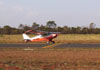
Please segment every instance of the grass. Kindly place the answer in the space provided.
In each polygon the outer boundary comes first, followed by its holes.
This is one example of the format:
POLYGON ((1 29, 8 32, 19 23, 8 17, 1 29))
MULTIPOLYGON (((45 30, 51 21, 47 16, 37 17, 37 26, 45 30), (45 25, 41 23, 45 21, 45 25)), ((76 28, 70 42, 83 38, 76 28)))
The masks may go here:
POLYGON ((58 42, 67 43, 100 43, 100 34, 70 34, 66 35, 59 35, 58 38, 54 39, 58 42))
POLYGON ((3 37, 0 37, 0 43, 22 43, 23 41, 22 36, 20 35, 3 35, 3 37))
MULTIPOLYGON (((61 43, 100 43, 100 34, 86 34, 88 35, 80 34, 70 34, 66 35, 60 35, 55 39, 54 40, 58 43, 51 45, 45 46, 42 48, 33 48, 31 49, 35 49, 30 51, 25 51, 24 48, 5 48, 1 47, 0 50, 0 66, 1 70, 100 70, 100 48, 56 48, 53 46, 58 45, 61 43)), ((22 36, 20 35, 2 35, 4 36, 0 36, 0 43, 24 43, 23 40, 22 36)), ((34 35, 28 35, 31 37, 34 35)))
POLYGON ((73 48, 57 49, 53 48, 46 49, 48 48, 44 49, 39 49, 33 48, 36 50, 32 51, 16 50, 1 50, 0 48, 0 64, 4 65, 4 68, 8 68, 7 67, 11 69, 8 69, 8 70, 13 70, 12 69, 10 68, 15 68, 15 69, 13 69, 14 70, 16 70, 16 69, 17 66, 17 69, 18 70, 100 70, 100 49, 88 49, 90 48, 86 49, 82 48, 81 49, 73 48))
MULTIPOLYGON (((57 42, 55 43, 100 43, 100 34, 68 34, 64 35, 63 34, 59 35, 56 39, 53 39, 57 42)), ((4 36, 0 36, 0 43, 24 43, 22 35, 2 35, 4 36)), ((32 37, 35 35, 30 35, 28 36, 32 37)), ((36 42, 35 41, 35 43, 36 43, 36 42)), ((43 43, 43 42, 42 41, 42 43, 43 43)))
POLYGON ((0 70, 5 70, 2 68, 0 68, 0 70))

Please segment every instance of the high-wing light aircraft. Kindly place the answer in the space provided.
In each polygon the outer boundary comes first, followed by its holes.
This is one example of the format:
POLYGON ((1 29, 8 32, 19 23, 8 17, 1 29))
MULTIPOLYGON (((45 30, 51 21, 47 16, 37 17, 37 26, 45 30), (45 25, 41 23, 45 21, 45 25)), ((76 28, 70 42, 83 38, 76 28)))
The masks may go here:
POLYGON ((54 44, 56 42, 52 40, 57 37, 60 32, 42 32, 30 30, 29 30, 27 31, 26 32, 22 34, 25 42, 33 42, 46 41, 47 43, 51 43, 50 42, 54 44), (26 34, 28 33, 32 33, 39 34, 36 36, 31 38, 26 34))

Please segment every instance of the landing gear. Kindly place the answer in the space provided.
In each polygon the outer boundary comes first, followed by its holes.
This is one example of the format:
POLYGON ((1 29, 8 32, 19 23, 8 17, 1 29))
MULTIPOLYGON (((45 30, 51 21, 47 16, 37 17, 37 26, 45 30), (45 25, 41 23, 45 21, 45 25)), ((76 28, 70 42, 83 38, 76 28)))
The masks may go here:
POLYGON ((54 43, 55 45, 55 41, 51 41, 53 45, 54 43))
POLYGON ((47 44, 51 44, 52 43, 53 44, 55 44, 55 41, 48 41, 47 44), (51 42, 51 43, 50 43, 50 42, 51 42))

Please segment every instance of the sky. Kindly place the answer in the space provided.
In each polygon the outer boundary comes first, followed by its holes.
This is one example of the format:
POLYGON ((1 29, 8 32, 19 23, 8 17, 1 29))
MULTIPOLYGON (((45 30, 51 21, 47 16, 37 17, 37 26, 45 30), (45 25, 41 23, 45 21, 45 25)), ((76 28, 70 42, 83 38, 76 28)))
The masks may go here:
POLYGON ((100 0, 0 0, 0 27, 2 27, 6 25, 9 25, 13 27, 18 27, 20 23, 21 24, 25 24, 31 26, 33 22, 35 22, 41 25, 41 24, 45 25, 47 21, 53 21, 51 20, 55 21, 58 26, 63 26, 67 25, 65 26, 76 27, 78 26, 85 27, 83 26, 88 27, 91 22, 92 24, 92 22, 96 24, 96 27, 100 27, 100 0))

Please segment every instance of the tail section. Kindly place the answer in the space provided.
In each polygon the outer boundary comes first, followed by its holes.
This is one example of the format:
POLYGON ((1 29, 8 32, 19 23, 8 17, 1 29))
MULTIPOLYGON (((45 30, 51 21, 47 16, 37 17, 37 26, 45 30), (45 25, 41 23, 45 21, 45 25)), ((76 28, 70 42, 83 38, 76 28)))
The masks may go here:
POLYGON ((24 34, 23 35, 23 39, 26 40, 30 40, 30 37, 28 35, 24 34))

